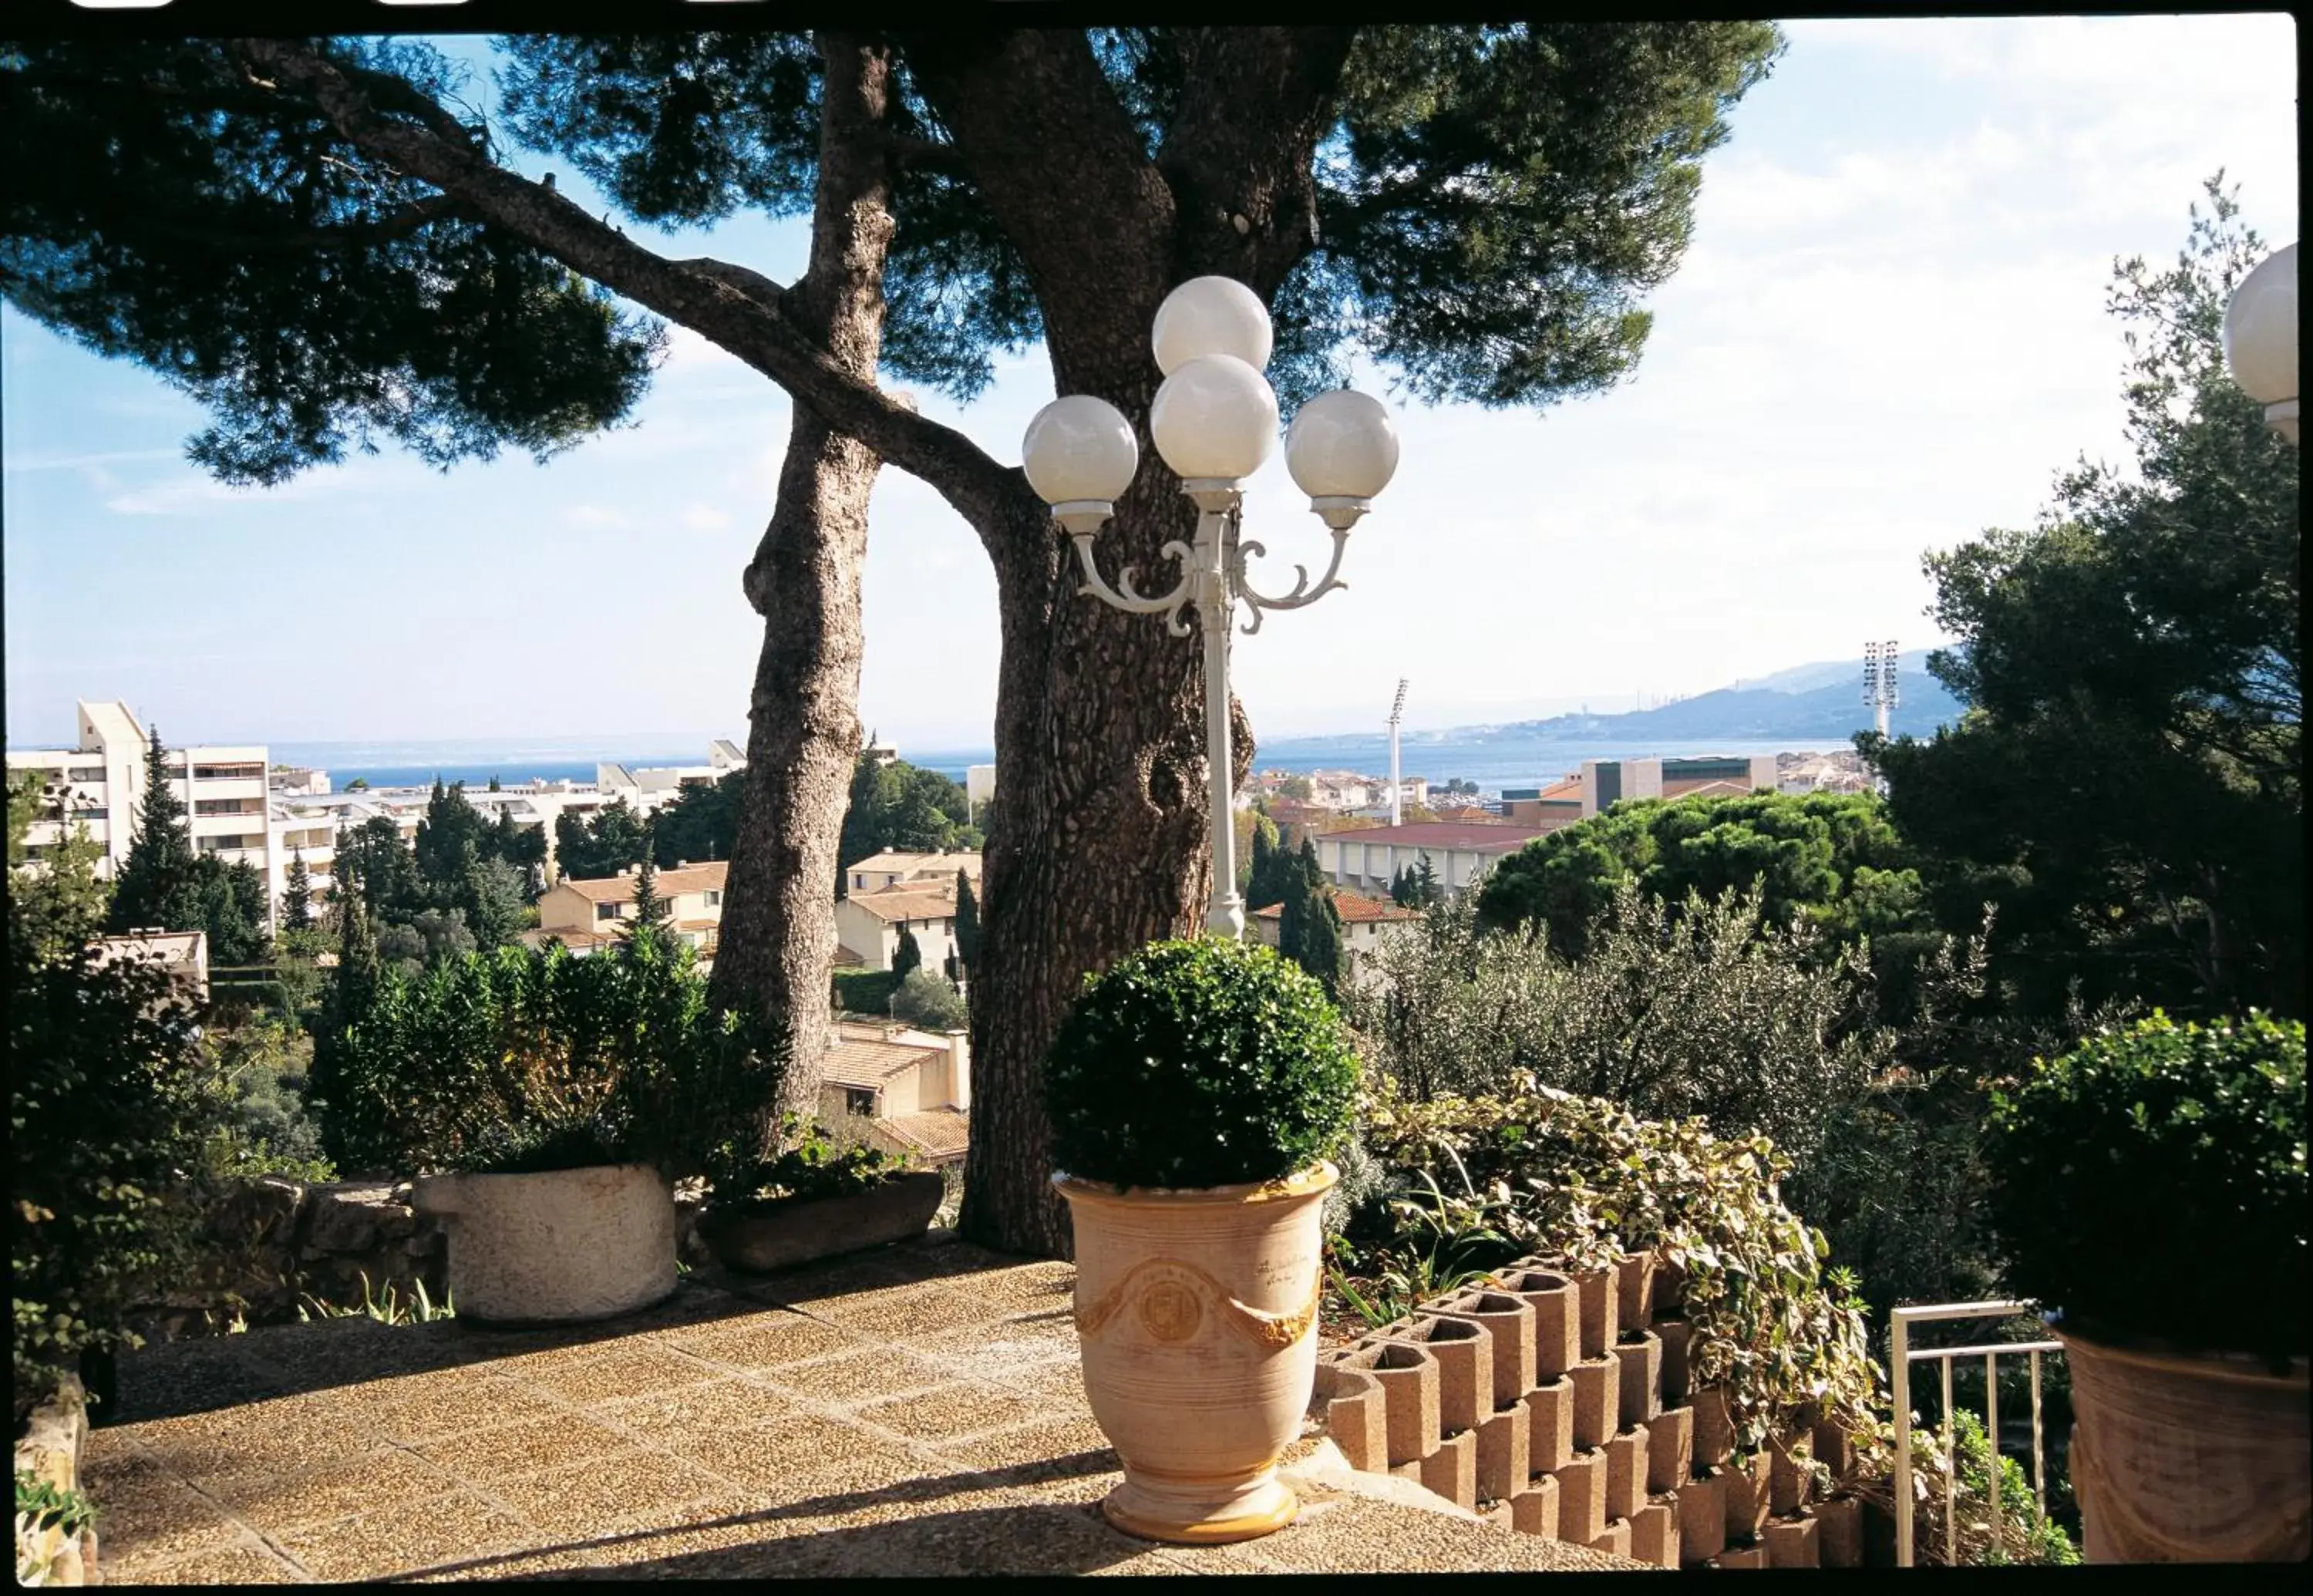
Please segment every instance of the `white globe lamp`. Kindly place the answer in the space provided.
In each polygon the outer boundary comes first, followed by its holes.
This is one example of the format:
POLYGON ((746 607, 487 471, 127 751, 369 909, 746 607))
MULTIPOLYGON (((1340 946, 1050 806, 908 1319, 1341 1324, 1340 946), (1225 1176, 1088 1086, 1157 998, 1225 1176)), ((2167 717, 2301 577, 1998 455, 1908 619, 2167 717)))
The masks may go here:
POLYGON ((1152 348, 1160 370, 1167 378, 1191 361, 1210 355, 1228 355, 1244 362, 1257 372, 1264 369, 1274 345, 1271 317, 1259 297, 1245 285, 1227 277, 1206 276, 1191 279, 1173 290, 1160 305, 1152 328, 1152 348))
POLYGON ((1365 513, 1393 477, 1399 460, 1399 442, 1385 407, 1369 395, 1346 389, 1319 393, 1299 407, 1285 441, 1287 465, 1297 484, 1311 497, 1311 508, 1336 530, 1345 530, 1365 513))
POLYGON ((2225 313, 2223 338, 2228 366, 2236 382, 2249 396, 2265 406, 2267 422, 2294 444, 2299 438, 2299 370, 2296 246, 2293 242, 2260 263, 2238 287, 2225 313))
POLYGON ((1130 424, 1120 411, 1102 400, 1087 395, 1069 395, 1052 401, 1036 414, 1023 438, 1024 470, 1032 488, 1053 508, 1056 519, 1070 533, 1095 531, 1113 514, 1113 501, 1130 488, 1139 463, 1138 446, 1130 424))
POLYGON ((1235 487, 1257 472, 1276 446, 1279 416, 1275 396, 1265 378, 1247 361, 1228 354, 1207 354, 1184 362, 1165 379, 1151 403, 1150 429, 1156 450, 1191 492, 1235 487))

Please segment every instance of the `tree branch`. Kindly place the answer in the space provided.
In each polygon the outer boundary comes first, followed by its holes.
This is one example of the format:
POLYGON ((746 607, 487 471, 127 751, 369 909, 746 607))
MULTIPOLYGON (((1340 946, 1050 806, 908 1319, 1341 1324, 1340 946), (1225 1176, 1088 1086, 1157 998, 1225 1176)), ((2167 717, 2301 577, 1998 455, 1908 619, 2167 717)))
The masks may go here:
POLYGON ((461 211, 508 230, 579 273, 724 348, 889 462, 924 480, 977 526, 998 517, 1028 490, 1019 471, 1000 466, 966 436, 922 416, 846 372, 786 320, 779 287, 762 276, 722 262, 674 262, 645 248, 552 190, 496 164, 479 152, 456 119, 403 80, 392 79, 394 109, 416 116, 422 127, 383 115, 350 73, 310 46, 272 39, 241 39, 228 47, 257 83, 270 78, 310 96, 343 136, 362 149, 443 191, 461 211))
MULTIPOLYGON (((992 36, 897 32, 914 81, 951 137, 954 154, 1044 293, 1096 278, 1104 296, 1130 304, 1144 297, 1150 314, 1169 282, 1174 198, 1080 31, 1022 30, 992 36)), ((1057 368, 1068 369, 1071 318, 1047 315, 1057 368)))
POLYGON ((457 214, 455 201, 448 195, 436 195, 405 206, 391 216, 377 222, 260 233, 245 233, 160 216, 139 216, 120 224, 122 233, 137 232, 207 244, 244 254, 337 251, 363 247, 411 234, 435 221, 457 214))

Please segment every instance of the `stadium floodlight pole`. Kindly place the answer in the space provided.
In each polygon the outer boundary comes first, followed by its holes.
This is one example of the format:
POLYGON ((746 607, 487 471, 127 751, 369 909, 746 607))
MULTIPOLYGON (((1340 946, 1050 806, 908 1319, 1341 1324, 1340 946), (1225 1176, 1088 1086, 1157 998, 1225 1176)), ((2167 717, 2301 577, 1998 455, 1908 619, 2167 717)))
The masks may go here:
POLYGON ((1883 739, 1890 734, 1890 713, 1898 702, 1896 675, 1896 642, 1891 639, 1883 644, 1867 643, 1865 647, 1863 702, 1873 712, 1877 732, 1883 739))
POLYGON ((1063 395, 1037 413, 1024 438, 1024 472, 1077 551, 1086 593, 1122 612, 1165 614, 1171 636, 1192 635, 1183 613, 1194 608, 1202 622, 1212 869, 1207 930, 1232 939, 1243 937, 1245 907, 1236 884, 1228 672, 1231 626, 1240 602, 1247 607, 1246 635, 1259 631, 1263 611, 1298 609, 1336 587, 1349 533, 1394 474, 1400 445, 1382 403, 1347 388, 1316 395, 1300 407, 1284 439, 1288 468, 1332 534, 1332 562, 1313 586, 1303 566, 1290 592, 1273 596, 1256 592, 1247 578, 1247 556, 1267 553, 1263 544, 1240 536, 1244 486, 1275 451, 1280 417, 1274 392, 1262 374, 1274 339, 1267 309, 1250 288, 1230 278, 1208 276, 1184 282, 1165 297, 1155 318, 1151 344, 1164 380, 1150 405, 1149 429, 1156 449, 1200 512, 1193 543, 1173 540, 1159 551, 1183 569, 1177 586, 1161 596, 1141 595, 1128 568, 1112 587, 1095 563, 1094 539, 1137 475, 1139 446, 1130 421, 1113 407, 1090 395, 1063 395))
POLYGON ((1390 737, 1390 824, 1394 827, 1403 823, 1402 797, 1403 784, 1401 773, 1399 737, 1401 718, 1408 685, 1407 680, 1401 678, 1388 720, 1390 737))

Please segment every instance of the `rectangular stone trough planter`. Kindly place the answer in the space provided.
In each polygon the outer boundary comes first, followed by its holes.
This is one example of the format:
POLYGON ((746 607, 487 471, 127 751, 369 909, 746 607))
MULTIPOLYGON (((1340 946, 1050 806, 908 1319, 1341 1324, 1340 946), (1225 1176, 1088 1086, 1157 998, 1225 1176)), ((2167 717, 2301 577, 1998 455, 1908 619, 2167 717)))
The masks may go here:
POLYGON ((818 1199, 778 1198, 711 1208, 699 1219, 699 1234, 725 1267, 756 1273, 774 1271, 826 1257, 911 1239, 925 1233, 940 1204, 945 1184, 937 1169, 909 1172, 864 1193, 818 1199))

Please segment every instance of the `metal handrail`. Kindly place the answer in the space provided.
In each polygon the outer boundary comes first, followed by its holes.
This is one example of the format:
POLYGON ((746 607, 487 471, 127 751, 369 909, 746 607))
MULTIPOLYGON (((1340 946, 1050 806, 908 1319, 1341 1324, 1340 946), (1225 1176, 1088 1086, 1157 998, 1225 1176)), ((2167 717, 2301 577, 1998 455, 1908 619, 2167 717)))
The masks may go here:
POLYGON ((2037 1312, 2037 1305, 2027 1301, 2002 1301, 1895 1308, 1891 1314, 1891 1357, 1895 1428, 1895 1494, 1896 1504, 1896 1563, 1898 1567, 1913 1567, 1914 1530, 1912 1494, 1910 1366, 1914 1361, 1935 1360, 1941 1363, 1942 1431, 1945 1468, 1945 1528, 1948 1556, 1956 1547, 1956 1431, 1953 1421, 1952 1366, 1955 1358, 1982 1355, 1986 1367, 1986 1435, 1991 1455, 1988 1485, 1990 1520, 1995 1538, 2001 1536, 1997 1360, 2001 1353, 2029 1354, 2032 1410, 2032 1474, 2037 1517, 2045 1523, 2046 1513, 2040 1358, 2043 1353, 2063 1351, 2062 1341, 1986 1344, 1948 1348, 1912 1348, 1908 1341, 1912 1324, 1956 1319, 2009 1318, 2037 1312))

